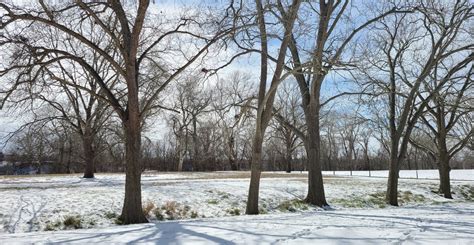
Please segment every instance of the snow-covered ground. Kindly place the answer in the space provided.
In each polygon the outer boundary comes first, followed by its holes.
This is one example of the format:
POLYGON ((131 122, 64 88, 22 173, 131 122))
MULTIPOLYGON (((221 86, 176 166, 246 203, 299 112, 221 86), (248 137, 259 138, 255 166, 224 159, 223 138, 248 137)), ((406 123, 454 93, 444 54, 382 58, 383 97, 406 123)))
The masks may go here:
POLYGON ((452 205, 364 210, 341 210, 317 211, 295 214, 279 214, 225 218, 202 219, 190 221, 176 221, 124 226, 117 226, 109 228, 53 232, 26 233, 5 235, 0 235, 0 240, 9 243, 77 243, 81 244, 94 243, 106 244, 127 243, 174 244, 345 244, 401 244, 405 242, 411 244, 474 244, 474 238, 474 207, 473 203, 460 205, 452 205))
MULTIPOLYGON (((181 243, 221 243, 324 242, 333 243, 348 242, 365 243, 396 242, 414 240, 429 243, 435 241, 458 243, 472 243, 474 239, 474 174, 472 170, 456 173, 460 180, 452 180, 454 200, 447 200, 434 193, 438 187, 438 181, 427 179, 401 179, 399 186, 401 208, 386 207, 383 200, 386 183, 386 178, 349 177, 329 175, 325 177, 326 196, 333 210, 322 210, 299 202, 305 196, 307 186, 306 173, 296 173, 288 174, 280 172, 264 173, 261 184, 260 205, 264 216, 243 216, 249 180, 249 172, 175 173, 145 173, 142 178, 144 206, 149 210, 148 214, 151 224, 124 226, 115 225, 121 209, 124 192, 124 174, 98 174, 94 180, 83 179, 78 175, 10 176, 0 178, 0 241, 15 242, 131 242, 136 241, 166 243, 170 242, 181 243), (184 219, 179 221, 169 221, 172 219, 184 219)), ((425 176, 432 175, 418 171, 425 176)))
MULTIPOLYGON (((438 170, 432 169, 430 170, 401 170, 399 174, 400 178, 409 178, 430 179, 439 179, 439 174, 438 170)), ((466 170, 462 170, 454 169, 456 170, 451 170, 450 175, 451 180, 474 180, 474 169, 466 170)), ((355 176, 388 177, 388 170, 376 170, 374 171, 358 171, 352 171, 352 175, 355 176)), ((323 174, 327 175, 346 176, 350 176, 351 172, 349 171, 323 171, 323 174)))

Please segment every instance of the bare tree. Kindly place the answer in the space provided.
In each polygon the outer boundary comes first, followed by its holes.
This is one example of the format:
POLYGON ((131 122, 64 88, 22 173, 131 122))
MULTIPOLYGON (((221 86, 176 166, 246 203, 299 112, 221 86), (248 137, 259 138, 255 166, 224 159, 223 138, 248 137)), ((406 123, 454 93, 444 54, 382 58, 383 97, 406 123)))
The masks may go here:
POLYGON ((0 3, 0 9, 3 15, 1 29, 4 33, 1 43, 5 46, 16 46, 18 51, 12 55, 12 64, 1 72, 2 76, 22 69, 13 85, 6 92, 6 97, 26 80, 33 81, 44 71, 43 67, 62 60, 69 60, 83 66, 91 75, 104 94, 97 94, 85 88, 79 87, 108 103, 121 120, 125 136, 126 179, 124 200, 121 220, 126 224, 148 222, 142 211, 141 188, 141 169, 140 162, 141 128, 144 120, 151 111, 158 108, 157 101, 162 91, 184 71, 201 58, 211 46, 233 31, 233 23, 228 17, 234 8, 226 9, 222 15, 218 16, 207 14, 205 19, 194 16, 180 18, 176 20, 157 19, 154 25, 146 25, 150 0, 141 0, 129 7, 119 1, 97 2, 85 2, 81 1, 63 4, 48 4, 40 0, 31 7, 0 3), (56 30, 60 36, 77 41, 106 60, 118 75, 122 85, 110 88, 100 74, 85 57, 76 55, 61 47, 53 47, 35 41, 34 36, 25 36, 24 32, 20 34, 14 26, 27 25, 26 30, 34 31, 49 28, 56 30), (169 50, 160 60, 158 48, 168 45, 170 40, 176 40, 181 37, 189 42, 186 50, 179 46, 175 52, 169 50), (156 83, 150 83, 148 79, 143 80, 143 69, 158 66, 166 70, 156 83), (164 56, 175 55, 174 63, 162 65, 164 56), (106 32, 106 38, 97 39, 95 31, 106 32), (108 49, 103 43, 112 43, 114 48, 108 49), (133 14, 127 13, 129 9, 136 6, 133 14), (110 53, 115 51, 119 54, 115 58, 110 53), (91 25, 95 28, 86 28, 91 25), (194 52, 188 48, 193 47, 194 52))
POLYGON ((240 165, 238 160, 239 149, 243 147, 243 143, 248 141, 247 137, 243 128, 249 125, 252 117, 249 105, 252 103, 254 90, 251 82, 251 75, 237 71, 233 73, 228 77, 217 83, 214 93, 215 95, 212 102, 213 110, 217 117, 217 124, 221 131, 223 152, 226 156, 231 170, 240 170, 240 165))
POLYGON ((284 158, 286 162, 286 172, 290 173, 293 169, 292 164, 293 157, 295 150, 301 145, 301 140, 297 134, 297 132, 305 131, 303 120, 304 114, 300 105, 301 105, 300 97, 298 94, 296 84, 292 83, 283 83, 277 94, 277 100, 274 113, 276 121, 273 125, 274 129, 274 136, 280 139, 284 146, 284 158), (298 130, 293 130, 294 126, 298 130))
POLYGON ((44 124, 32 124, 22 128, 13 138, 14 142, 15 148, 21 160, 33 165, 35 169, 37 174, 41 174, 43 165, 46 160, 50 159, 53 153, 53 149, 51 146, 51 142, 52 138, 48 134, 44 124))
MULTIPOLYGON (((426 88, 431 89, 437 88, 439 83, 446 83, 443 87, 437 91, 429 91, 434 94, 427 105, 427 113, 420 116, 425 127, 421 127, 432 144, 420 143, 417 138, 412 137, 411 143, 432 156, 436 162, 438 166, 440 178, 440 192, 447 198, 452 198, 450 184, 450 160, 467 145, 469 141, 474 135, 474 128, 472 125, 472 118, 474 110, 468 106, 467 102, 473 99, 468 96, 473 92, 473 84, 472 80, 473 70, 472 64, 469 70, 464 69, 457 73, 452 73, 447 76, 443 76, 446 72, 450 72, 444 64, 443 67, 437 66, 434 73, 431 75, 426 88), (467 124, 462 121, 471 121, 471 125, 467 124), (450 82, 442 81, 447 79, 451 80, 450 82)), ((423 98, 422 94, 418 95, 423 98)))
POLYGON ((432 2, 421 2, 414 14, 393 15, 385 18, 377 24, 378 31, 372 40, 376 43, 375 46, 367 45, 374 58, 365 59, 372 70, 364 72, 365 78, 361 80, 367 81, 367 85, 374 87, 373 94, 387 96, 389 100, 381 101, 379 109, 387 107, 388 115, 382 120, 388 129, 390 141, 386 149, 390 152, 389 171, 386 198, 388 203, 392 205, 398 205, 397 195, 398 187, 398 175, 401 163, 406 155, 410 135, 418 120, 426 108, 430 100, 445 83, 440 83, 431 90, 424 89, 423 85, 438 65, 454 58, 455 65, 451 66, 445 76, 456 73, 472 61, 474 56, 466 50, 472 49, 473 44, 466 44, 462 42, 462 34, 468 19, 472 17, 472 6, 466 1, 458 0, 453 6, 449 3, 439 4, 432 2), (417 96, 423 93, 423 97, 417 96))
POLYGON ((211 95, 205 91, 203 81, 190 76, 186 80, 178 84, 177 85, 177 94, 172 107, 173 112, 170 116, 169 120, 176 138, 178 159, 178 171, 183 171, 183 163, 186 155, 192 160, 195 168, 199 163, 200 157, 198 131, 198 118, 204 114, 210 112, 211 95))
MULTIPOLYGON (((343 92, 321 102, 321 88, 329 73, 333 71, 344 70, 351 66, 352 56, 344 57, 348 47, 356 36, 367 27, 385 17, 401 11, 395 7, 388 10, 371 18, 368 11, 357 13, 367 18, 352 30, 351 25, 345 25, 344 20, 351 21, 352 15, 350 1, 331 1, 321 1, 317 4, 309 3, 302 9, 306 12, 301 16, 311 16, 315 23, 308 24, 308 21, 299 21, 299 27, 292 32, 289 47, 291 53, 292 65, 284 67, 288 70, 294 70, 293 74, 299 86, 306 123, 307 133, 299 132, 303 139, 308 159, 308 193, 305 200, 309 203, 320 206, 327 206, 325 195, 322 175, 321 158, 320 113, 322 107, 331 101, 342 96, 354 94, 350 92, 343 92), (302 39, 314 40, 314 44, 308 47, 306 42, 297 42, 302 39), (315 32, 309 31, 316 26, 315 32), (307 50, 311 50, 308 55, 307 50), (347 28, 343 28, 344 24, 347 28)), ((285 9, 279 8, 280 15, 285 16, 285 9)))
POLYGON ((361 135, 361 131, 363 127, 362 123, 365 121, 359 114, 359 108, 356 108, 354 112, 355 113, 349 112, 340 113, 338 118, 339 130, 340 137, 346 162, 349 167, 350 173, 352 176, 352 171, 357 169, 357 163, 359 150, 357 142, 361 135))
MULTIPOLYGON (((267 84, 269 56, 269 51, 268 47, 269 37, 267 32, 266 9, 260 0, 256 0, 256 7, 259 38, 261 47, 260 52, 260 74, 259 91, 257 99, 257 109, 256 126, 252 149, 251 172, 251 176, 246 210, 246 214, 259 214, 258 206, 260 177, 262 169, 261 158, 262 160, 262 149, 263 141, 266 129, 272 117, 273 111, 273 104, 278 86, 282 80, 282 74, 284 67, 286 57, 286 53, 290 39, 290 34, 297 16, 301 1, 294 0, 288 8, 288 14, 282 18, 281 22, 284 27, 284 31, 277 58, 269 89, 267 90, 267 84)), ((283 5, 282 1, 278 1, 278 4, 283 5)))

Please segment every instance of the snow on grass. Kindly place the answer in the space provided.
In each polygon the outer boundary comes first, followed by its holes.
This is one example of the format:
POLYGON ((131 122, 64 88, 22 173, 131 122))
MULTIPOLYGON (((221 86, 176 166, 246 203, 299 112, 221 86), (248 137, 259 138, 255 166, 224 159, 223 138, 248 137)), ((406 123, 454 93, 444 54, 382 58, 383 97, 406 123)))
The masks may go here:
POLYGON ((127 243, 176 244, 388 244, 414 243, 419 244, 472 244, 474 237, 473 229, 474 223, 474 203, 464 203, 439 206, 407 207, 365 210, 361 209, 345 210, 312 211, 304 213, 293 213, 252 216, 224 217, 209 219, 200 219, 189 221, 172 221, 156 223, 111 227, 103 229, 88 229, 69 231, 5 234, 0 234, 0 240, 9 243, 77 243, 81 244, 92 243, 108 244, 127 243))
MULTIPOLYGON (((399 174, 400 178, 409 178, 430 179, 439 179, 439 174, 438 170, 431 169, 429 170, 400 170, 399 174)), ((450 170, 450 178, 453 180, 474 180, 474 169, 462 170, 458 169, 450 170)), ((350 176, 351 172, 349 171, 323 171, 323 174, 327 175, 346 176, 350 176)), ((370 177, 388 177, 388 170, 376 170, 374 171, 370 171, 370 177)), ((369 176, 369 171, 352 171, 352 176, 369 176)))
MULTIPOLYGON (((97 174, 95 179, 82 179, 80 175, 7 176, 0 178, 0 233, 14 233, 85 228, 115 227, 110 230, 131 228, 117 228, 116 222, 122 206, 124 191, 124 174, 97 174)), ((187 219, 202 219, 221 217, 226 224, 244 213, 249 181, 249 172, 214 172, 210 173, 144 173, 142 178, 143 202, 149 218, 161 227, 162 220, 187 219)), ((377 212, 381 208, 387 209, 383 198, 386 187, 386 179, 379 178, 325 176, 326 197, 336 213, 353 212, 377 212)), ((299 201, 305 197, 307 186, 307 173, 294 173, 272 172, 263 174, 260 195, 260 212, 279 216, 294 212, 310 215, 327 214, 318 208, 310 206, 299 201)), ((400 179, 399 192, 400 203, 405 207, 416 208, 432 205, 440 206, 464 204, 471 205, 474 197, 473 181, 453 181, 454 200, 447 200, 436 194, 439 183, 435 180, 409 179, 400 179)), ((90 234, 81 229, 80 234, 90 234)), ((156 226, 147 225, 151 229, 156 226)))

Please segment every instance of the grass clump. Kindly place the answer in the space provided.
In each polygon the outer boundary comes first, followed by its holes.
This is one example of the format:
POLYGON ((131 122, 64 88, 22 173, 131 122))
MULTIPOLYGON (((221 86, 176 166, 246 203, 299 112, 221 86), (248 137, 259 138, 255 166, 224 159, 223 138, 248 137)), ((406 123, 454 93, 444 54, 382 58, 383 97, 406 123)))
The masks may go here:
POLYGON ((156 219, 161 221, 165 220, 165 216, 164 216, 162 211, 161 208, 156 208, 154 212, 156 219))
POLYGON ((147 201, 145 205, 144 205, 142 210, 143 210, 144 215, 148 218, 150 217, 150 214, 156 207, 154 203, 150 201, 147 201))
MULTIPOLYGON (((363 196, 351 196, 348 198, 341 198, 333 199, 332 202, 339 204, 347 208, 385 208, 387 205, 385 198, 385 192, 378 192, 363 196)), ((406 191, 402 192, 398 192, 397 197, 398 195, 398 200, 400 204, 414 203, 418 203, 425 202, 426 200, 425 196, 420 194, 414 194, 410 191, 406 191)))
POLYGON ((461 185, 459 188, 459 193, 465 200, 470 201, 474 201, 474 186, 465 185, 461 185))
POLYGON ((44 227, 44 231, 52 231, 59 230, 61 228, 62 224, 62 222, 60 221, 56 221, 52 223, 51 224, 48 220, 47 222, 48 222, 45 228, 44 227))
POLYGON ((230 198, 230 194, 226 192, 222 191, 218 191, 217 193, 220 197, 222 199, 228 199, 230 198))
POLYGON ((169 201, 171 202, 166 202, 162 207, 162 208, 167 216, 169 220, 175 220, 177 217, 178 219, 179 212, 178 214, 177 209, 178 205, 176 201, 169 201))
POLYGON ((218 204, 218 200, 216 199, 211 199, 206 201, 208 202, 206 203, 214 205, 218 204))
POLYGON ((260 207, 259 210, 259 214, 268 214, 268 210, 266 208, 260 207))
POLYGON ((351 196, 348 198, 341 198, 333 199, 332 202, 344 206, 342 207, 351 208, 364 208, 368 207, 375 208, 373 207, 380 208, 385 208, 386 206, 385 197, 385 193, 383 192, 375 192, 377 193, 373 193, 366 196, 351 196))
POLYGON ((420 194, 413 194, 413 193, 409 191, 406 191, 402 192, 398 192, 398 196, 400 203, 404 204, 407 203, 414 202, 416 203, 423 202, 426 200, 425 196, 424 196, 420 194))
POLYGON ((153 212, 157 220, 174 220, 190 218, 197 218, 199 214, 195 211, 191 210, 191 207, 187 205, 181 205, 178 203, 174 201, 170 201, 166 202, 160 207, 155 208, 153 212))
POLYGON ((78 229, 82 228, 82 220, 80 216, 79 215, 77 216, 66 216, 63 222, 65 228, 71 228, 78 229))
POLYGON ((239 208, 235 207, 232 208, 227 210, 227 214, 228 213, 233 216, 237 216, 241 214, 241 212, 239 208))
POLYGON ((114 223, 117 225, 124 225, 124 223, 121 217, 120 216, 114 219, 114 223))
POLYGON ((108 219, 114 219, 118 217, 119 215, 117 213, 110 211, 108 211, 104 213, 104 216, 108 219))
POLYGON ((295 212, 299 210, 307 210, 309 205, 302 200, 298 199, 290 199, 292 200, 287 200, 281 203, 277 206, 277 209, 283 212, 289 211, 290 212, 295 212))

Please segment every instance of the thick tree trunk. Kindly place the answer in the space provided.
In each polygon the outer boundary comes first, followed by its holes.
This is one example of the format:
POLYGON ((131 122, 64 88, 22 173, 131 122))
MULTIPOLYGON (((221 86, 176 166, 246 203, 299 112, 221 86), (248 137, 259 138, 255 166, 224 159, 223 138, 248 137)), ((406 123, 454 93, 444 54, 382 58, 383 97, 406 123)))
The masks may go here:
POLYGON ((440 186, 440 193, 442 193, 443 194, 445 198, 452 199, 450 181, 450 172, 449 161, 445 160, 441 160, 439 164, 440 186))
POLYGON ((443 120, 438 123, 439 132, 437 135, 437 139, 438 143, 437 148, 438 153, 437 155, 438 167, 440 178, 440 187, 439 192, 443 194, 445 198, 452 199, 450 181, 450 163, 449 165, 450 160, 446 142, 446 137, 447 133, 445 129, 446 127, 443 120))
MULTIPOLYGON (((308 136, 307 141, 305 144, 308 160, 308 193, 305 201, 311 204, 316 205, 322 207, 328 205, 325 196, 321 165, 320 152, 320 135, 319 112, 319 105, 314 105, 316 106, 312 108, 313 112, 308 114, 306 118, 308 129, 308 136)), ((319 97, 318 102, 319 104, 319 97)))
POLYGON ((450 181, 450 172, 449 159, 448 154, 446 148, 443 149, 442 145, 444 144, 440 143, 438 160, 438 164, 440 180, 440 187, 439 191, 443 194, 445 198, 452 199, 450 181))
POLYGON ((249 192, 246 209, 246 214, 258 214, 259 212, 258 206, 259 198, 259 186, 261 174, 261 166, 262 148, 263 136, 258 131, 254 137, 251 164, 251 176, 250 181, 249 192))
POLYGON ((313 146, 309 146, 309 149, 307 149, 308 161, 308 193, 305 199, 305 201, 311 204, 316 205, 322 207, 328 205, 325 196, 323 181, 320 162, 319 157, 318 150, 313 142, 313 146))
POLYGON ((121 221, 125 224, 147 223, 148 222, 142 210, 141 187, 141 173, 140 152, 141 136, 139 118, 138 120, 138 113, 135 118, 130 119, 125 122, 126 146, 126 170, 125 193, 125 198, 121 216, 121 221))
POLYGON ((83 149, 84 153, 85 167, 84 174, 83 178, 94 178, 95 166, 95 154, 93 146, 93 136, 89 134, 87 134, 83 136, 83 149))
POLYGON ((386 195, 386 199, 387 203, 393 206, 398 206, 398 189, 399 167, 398 152, 398 141, 396 144, 392 143, 392 148, 390 153, 389 170, 387 189, 386 195))
POLYGON ((291 161, 292 161, 291 157, 286 160, 287 162, 287 168, 286 172, 289 173, 291 173, 292 169, 292 165, 291 161))

